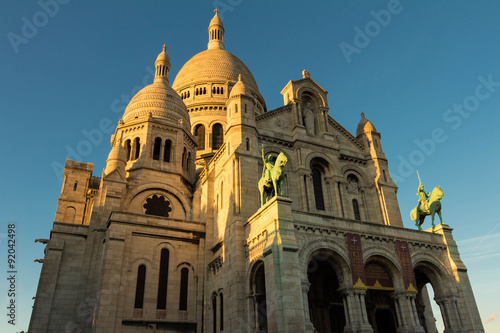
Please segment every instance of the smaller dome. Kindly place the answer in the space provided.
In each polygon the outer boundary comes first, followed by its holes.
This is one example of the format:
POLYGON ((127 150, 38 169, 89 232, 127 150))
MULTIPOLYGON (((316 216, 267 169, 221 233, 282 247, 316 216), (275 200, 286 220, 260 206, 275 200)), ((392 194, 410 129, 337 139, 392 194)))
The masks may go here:
POLYGON ((119 139, 115 144, 109 154, 108 157, 107 161, 113 160, 126 161, 127 158, 125 150, 121 144, 121 139, 119 139))
POLYGON ((374 125, 367 119, 366 119, 364 114, 362 111, 361 115, 361 119, 357 127, 356 134, 356 136, 369 132, 377 132, 377 131, 374 125))
POLYGON ((163 48, 162 52, 157 56, 156 62, 160 61, 164 61, 170 65, 170 59, 167 53, 166 52, 166 46, 164 43, 163 48))
POLYGON ((122 145, 121 143, 121 139, 118 139, 109 154, 106 163, 106 167, 105 171, 107 175, 108 174, 112 171, 119 167, 123 168, 123 172, 124 170, 127 159, 127 156, 125 150, 122 145))
POLYGON ((210 22, 209 27, 213 26, 214 25, 218 25, 222 27, 223 27, 223 23, 219 16, 218 15, 218 11, 216 8, 215 13, 216 13, 210 22))
POLYGON ((234 85, 232 89, 229 97, 231 98, 231 97, 239 95, 247 95, 247 90, 245 85, 241 79, 241 74, 239 74, 237 83, 234 85))

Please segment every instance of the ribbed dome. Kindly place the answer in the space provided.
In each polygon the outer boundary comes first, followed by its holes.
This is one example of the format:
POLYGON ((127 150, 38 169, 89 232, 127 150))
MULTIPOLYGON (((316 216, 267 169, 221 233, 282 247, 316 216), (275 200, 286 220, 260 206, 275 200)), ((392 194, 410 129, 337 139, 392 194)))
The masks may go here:
POLYGON ((361 117, 362 117, 357 127, 356 134, 356 136, 358 136, 364 133, 369 132, 377 132, 375 126, 367 119, 365 117, 364 113, 361 113, 361 117))
POLYGON ((175 124, 179 124, 179 120, 182 120, 182 124, 190 131, 190 119, 185 105, 180 97, 175 91, 162 81, 159 81, 147 86, 138 92, 131 100, 126 108, 122 119, 125 122, 138 118, 147 118, 151 112, 152 118, 161 118, 175 124))
POLYGON ((242 81, 251 89, 258 93, 258 87, 252 74, 243 62, 235 56, 225 50, 217 49, 210 49, 201 52, 194 56, 181 68, 174 81, 172 88, 178 91, 186 87, 191 85, 197 81, 205 81, 225 83, 227 81, 231 81, 236 82, 240 73, 242 76, 242 81))

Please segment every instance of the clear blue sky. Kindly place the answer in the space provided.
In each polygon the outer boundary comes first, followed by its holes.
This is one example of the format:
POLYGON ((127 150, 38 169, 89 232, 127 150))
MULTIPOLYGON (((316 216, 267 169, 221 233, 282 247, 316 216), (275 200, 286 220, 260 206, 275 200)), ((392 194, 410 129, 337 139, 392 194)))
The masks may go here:
MULTIPOLYGON (((259 1, 237 0, 199 1, 65 1, 57 7, 40 5, 38 1, 4 2, 0 16, 0 102, 2 111, 0 201, 2 216, 0 228, 1 254, 0 304, 7 304, 6 289, 7 223, 17 224, 18 313, 16 327, 8 326, 4 313, 0 317, 0 331, 17 332, 27 328, 41 265, 32 261, 43 256, 43 245, 32 243, 37 238, 48 238, 61 186, 62 166, 70 150, 76 151, 83 162, 94 162, 94 175, 100 176, 110 149, 108 132, 90 144, 84 133, 97 129, 104 118, 116 125, 128 101, 138 89, 152 82, 151 69, 162 45, 166 43, 172 66, 170 83, 187 59, 206 48, 208 37, 207 29, 215 6, 221 10, 226 31, 225 48, 243 60, 252 72, 270 110, 282 105, 281 90, 289 80, 300 78, 302 69, 309 70, 313 79, 329 92, 330 115, 353 134, 363 110, 382 135, 382 144, 388 158, 391 174, 399 186, 398 198, 406 228, 415 228, 408 213, 417 203, 417 169, 427 190, 440 184, 445 194, 442 204, 445 222, 452 226, 463 260, 467 266, 483 322, 499 312, 500 232, 497 205, 500 180, 495 170, 500 161, 497 133, 500 109, 500 3, 492 1, 369 1, 259 1), (390 17, 380 10, 392 10, 390 17)), ((484 325, 488 333, 500 331, 498 319, 484 325)))

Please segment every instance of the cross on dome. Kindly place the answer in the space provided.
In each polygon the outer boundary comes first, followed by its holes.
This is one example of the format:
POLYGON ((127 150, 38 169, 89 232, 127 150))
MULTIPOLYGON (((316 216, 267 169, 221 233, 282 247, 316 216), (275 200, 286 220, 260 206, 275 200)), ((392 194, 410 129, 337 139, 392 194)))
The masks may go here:
POLYGON ((216 9, 214 11, 217 16, 219 12, 219 11, 216 7, 216 9))

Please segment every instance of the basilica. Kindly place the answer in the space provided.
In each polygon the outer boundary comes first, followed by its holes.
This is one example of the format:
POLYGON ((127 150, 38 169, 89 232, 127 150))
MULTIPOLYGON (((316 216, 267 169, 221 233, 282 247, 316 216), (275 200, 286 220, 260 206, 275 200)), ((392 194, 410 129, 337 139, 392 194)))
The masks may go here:
POLYGON ((397 198, 397 186, 391 178, 381 136, 374 125, 363 114, 353 135, 330 116, 327 93, 307 70, 294 74, 282 90, 283 106, 269 111, 251 72, 239 58, 225 50, 223 22, 216 12, 209 24, 207 49, 189 58, 170 84, 171 63, 165 47, 156 58, 154 82, 140 90, 130 101, 111 138, 111 147, 103 174, 94 175, 93 163, 67 160, 50 239, 46 239, 44 259, 28 332, 249 332, 376 332, 438 332, 430 303, 438 303, 446 332, 484 332, 468 275, 449 226, 442 224, 427 232, 404 228, 397 198), (258 183, 277 167, 280 187, 264 193, 258 183))

